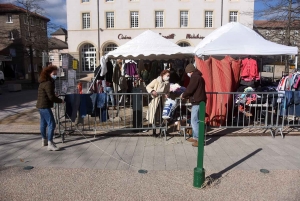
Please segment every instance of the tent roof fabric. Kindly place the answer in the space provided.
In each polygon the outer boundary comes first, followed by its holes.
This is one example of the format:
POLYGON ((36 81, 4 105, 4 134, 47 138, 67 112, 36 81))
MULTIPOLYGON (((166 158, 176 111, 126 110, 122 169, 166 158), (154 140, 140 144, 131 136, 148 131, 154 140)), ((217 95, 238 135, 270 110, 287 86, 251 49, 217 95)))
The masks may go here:
POLYGON ((217 29, 210 34, 202 41, 198 44, 194 50, 194 53, 199 57, 203 55, 216 55, 220 56, 229 55, 289 55, 296 55, 298 52, 298 48, 289 46, 282 45, 266 40, 261 36, 257 33, 251 29, 239 23, 235 22, 231 22, 217 29))
POLYGON ((149 30, 147 30, 123 45, 112 51, 105 56, 109 58, 130 59, 169 59, 178 58, 193 57, 193 52, 189 49, 183 48, 164 38, 160 35, 149 30))

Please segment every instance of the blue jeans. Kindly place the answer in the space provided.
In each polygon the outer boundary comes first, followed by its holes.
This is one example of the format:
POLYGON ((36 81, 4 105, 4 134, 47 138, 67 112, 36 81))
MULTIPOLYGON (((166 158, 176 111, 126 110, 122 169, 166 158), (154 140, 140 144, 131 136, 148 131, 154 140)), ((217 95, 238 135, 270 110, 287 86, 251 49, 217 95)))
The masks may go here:
POLYGON ((113 88, 111 87, 106 87, 105 89, 105 93, 107 93, 107 105, 109 102, 109 96, 112 104, 112 106, 116 105, 114 103, 114 95, 112 95, 113 91, 113 88), (111 95, 108 95, 109 94, 111 95))
POLYGON ((192 107, 191 118, 191 122, 193 134, 193 138, 197 140, 198 140, 199 123, 199 105, 193 105, 192 107))
POLYGON ((40 128, 41 134, 43 139, 47 139, 46 130, 47 126, 48 128, 48 141, 53 141, 54 131, 56 127, 55 119, 54 118, 51 108, 48 108, 44 109, 39 109, 41 119, 40 124, 40 128))

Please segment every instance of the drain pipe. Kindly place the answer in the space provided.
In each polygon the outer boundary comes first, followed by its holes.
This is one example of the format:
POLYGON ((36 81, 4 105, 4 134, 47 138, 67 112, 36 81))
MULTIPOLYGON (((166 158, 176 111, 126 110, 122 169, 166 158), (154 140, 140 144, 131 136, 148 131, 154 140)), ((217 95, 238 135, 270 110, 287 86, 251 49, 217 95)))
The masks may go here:
POLYGON ((223 24, 223 0, 221 0, 221 27, 223 24))

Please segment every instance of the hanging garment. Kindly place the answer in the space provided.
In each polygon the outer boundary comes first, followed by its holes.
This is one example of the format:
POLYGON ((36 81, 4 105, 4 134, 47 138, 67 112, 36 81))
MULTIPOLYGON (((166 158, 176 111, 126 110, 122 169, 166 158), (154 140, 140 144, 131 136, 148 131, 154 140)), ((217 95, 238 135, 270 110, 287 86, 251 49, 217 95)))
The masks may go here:
POLYGON ((143 60, 140 60, 138 63, 138 75, 142 75, 142 73, 145 69, 143 60))
POLYGON ((137 68, 136 70, 137 67, 135 63, 132 63, 130 62, 126 64, 126 75, 133 76, 137 75, 137 68))
POLYGON ((81 95, 79 94, 68 94, 65 96, 66 110, 66 116, 70 118, 72 122, 76 122, 75 121, 77 117, 77 111, 79 110, 80 102, 81 99, 80 98, 81 95))
POLYGON ((255 60, 251 58, 246 58, 242 60, 242 66, 241 75, 240 75, 242 79, 246 81, 259 80, 260 78, 258 69, 256 60, 255 60))
POLYGON ((106 63, 107 67, 107 72, 105 76, 106 80, 107 81, 111 83, 113 82, 112 77, 113 79, 113 66, 111 62, 112 61, 109 61, 106 63))
POLYGON ((105 56, 102 56, 100 60, 101 70, 100 76, 104 76, 107 72, 107 67, 106 62, 107 64, 107 58, 106 60, 105 56))
POLYGON ((87 114, 91 115, 93 110, 93 105, 91 97, 90 99, 90 94, 81 94, 80 96, 80 100, 79 113, 80 117, 84 118, 87 114))
POLYGON ((113 82, 114 91, 117 93, 120 89, 119 85, 119 81, 121 76, 121 70, 119 64, 116 64, 114 68, 112 80, 113 82))
POLYGON ((151 65, 150 74, 149 76, 150 82, 155 79, 157 78, 157 71, 158 65, 156 61, 153 61, 151 65))

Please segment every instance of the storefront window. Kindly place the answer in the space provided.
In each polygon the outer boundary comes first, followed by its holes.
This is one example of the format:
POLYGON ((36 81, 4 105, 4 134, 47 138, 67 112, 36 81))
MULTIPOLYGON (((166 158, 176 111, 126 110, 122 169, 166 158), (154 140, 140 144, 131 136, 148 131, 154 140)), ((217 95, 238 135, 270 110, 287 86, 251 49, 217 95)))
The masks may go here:
POLYGON ((189 43, 185 42, 180 42, 182 43, 177 44, 182 47, 186 47, 191 46, 189 43))
POLYGON ((115 50, 115 48, 116 50, 118 46, 116 44, 112 43, 108 44, 106 47, 105 45, 104 52, 103 50, 104 55, 111 51, 115 50))
POLYGON ((96 67, 96 48, 91 44, 87 44, 83 46, 81 50, 81 57, 82 71, 88 72, 89 71, 94 71, 96 67))

